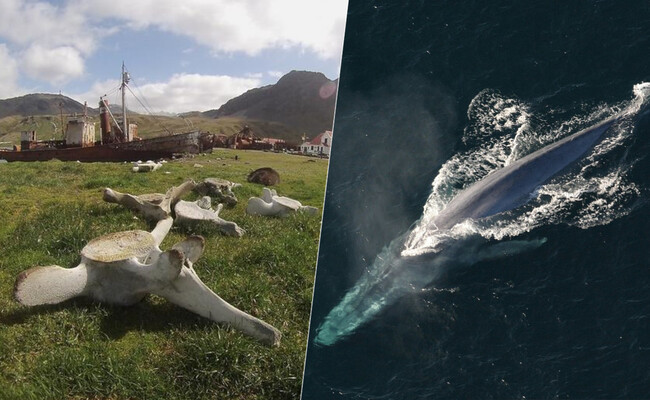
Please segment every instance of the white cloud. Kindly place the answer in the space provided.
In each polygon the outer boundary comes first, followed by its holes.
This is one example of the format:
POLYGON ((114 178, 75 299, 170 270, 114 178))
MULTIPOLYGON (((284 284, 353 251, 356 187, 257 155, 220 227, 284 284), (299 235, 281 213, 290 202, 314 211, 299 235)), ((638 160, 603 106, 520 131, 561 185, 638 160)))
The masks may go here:
POLYGON ((112 32, 112 28, 102 29, 90 25, 87 16, 78 12, 71 7, 57 6, 44 1, 0 0, 0 39, 11 44, 17 54, 21 54, 19 71, 23 71, 31 78, 54 85, 60 85, 83 74, 85 59, 94 52, 101 37, 112 32))
MULTIPOLYGON (((261 83, 259 79, 249 78, 242 78, 219 75, 175 74, 167 82, 157 82, 136 86, 132 84, 132 90, 153 113, 165 112, 170 113, 179 113, 191 111, 204 111, 217 108, 227 101, 255 87, 259 87, 261 83)), ((115 80, 108 80, 94 84, 89 92, 70 96, 81 102, 89 99, 93 100, 107 93, 114 93, 107 98, 112 104, 117 97, 113 89, 119 86, 119 82, 115 80)), ((129 109, 140 112, 145 112, 142 106, 127 91, 127 104, 129 109)))
POLYGON ((45 48, 39 45, 31 45, 24 53, 22 57, 22 65, 27 75, 35 79, 44 80, 53 84, 63 84, 74 78, 79 77, 84 73, 84 61, 78 50, 72 47, 64 46, 53 48, 45 48))
POLYGON ((282 77, 284 74, 284 73, 280 71, 270 70, 272 71, 267 71, 267 75, 271 77, 278 78, 282 77))
MULTIPOLYGON (((208 47, 217 55, 245 54, 258 55, 264 50, 282 48, 303 52, 313 52, 324 59, 338 59, 341 53, 347 4, 347 0, 183 0, 110 0, 0 0, 0 45, 4 46, 0 55, 7 62, 0 66, 0 76, 9 76, 14 83, 25 76, 56 87, 84 75, 86 59, 92 56, 105 38, 122 28, 139 29, 151 28, 191 38, 195 43, 208 47)), ((17 89, 6 82, 2 92, 10 92, 17 89)), ((180 77, 176 74, 167 84, 180 77)))
POLYGON ((118 96, 117 91, 120 85, 120 81, 116 79, 111 79, 98 82, 95 82, 87 92, 83 93, 69 95, 69 97, 73 98, 82 103, 86 101, 93 107, 97 107, 100 97, 105 96, 110 103, 115 103, 118 96))
POLYGON ((17 62, 11 55, 6 45, 0 43, 0 83, 0 98, 12 97, 18 95, 20 91, 17 84, 18 77, 17 62))
POLYGON ((110 17, 125 21, 131 29, 141 29, 152 26, 175 34, 187 36, 217 52, 242 52, 252 56, 258 54, 263 50, 271 48, 288 48, 297 47, 315 52, 322 58, 340 58, 347 5, 347 0, 192 0, 179 1, 175 0, 113 0, 109 2, 102 0, 74 0, 74 9, 81 10, 88 15, 95 18, 99 15, 103 18, 110 17))
POLYGON ((85 14, 77 12, 73 7, 58 7, 43 1, 3 0, 0 3, 0 36, 13 43, 27 47, 35 44, 48 48, 53 48, 63 46, 75 47, 81 54, 88 55, 95 50, 97 40, 105 30, 91 26, 85 14))

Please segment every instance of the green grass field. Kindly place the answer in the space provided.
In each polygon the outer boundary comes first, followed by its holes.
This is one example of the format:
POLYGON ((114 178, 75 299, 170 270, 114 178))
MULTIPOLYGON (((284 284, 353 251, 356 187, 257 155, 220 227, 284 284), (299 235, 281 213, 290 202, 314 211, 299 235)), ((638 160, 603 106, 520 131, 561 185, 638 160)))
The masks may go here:
MULTIPOLYGON (((297 214, 285 219, 249 216, 244 213, 248 197, 261 195, 262 186, 246 182, 247 172, 268 165, 280 173, 283 182, 276 186, 278 193, 322 209, 328 161, 288 155, 248 151, 220 150, 210 154, 166 163, 160 170, 150 173, 132 173, 130 163, 107 163, 45 162, 0 164, 0 395, 0 399, 293 399, 299 398, 320 227, 320 217, 297 214), (99 304, 86 299, 75 299, 58 305, 30 308, 19 305, 12 298, 14 280, 21 271, 34 266, 55 264, 65 267, 77 266, 80 251, 89 240, 107 233, 133 229, 151 230, 152 226, 123 207, 103 202, 100 195, 104 187, 134 194, 162 192, 188 179, 201 180, 207 177, 219 177, 244 184, 235 190, 239 203, 235 208, 222 210, 221 217, 234 221, 247 231, 243 238, 225 237, 211 230, 191 232, 174 226, 160 248, 167 249, 190 234, 200 234, 207 240, 204 254, 194 267, 201 279, 220 296, 235 306, 275 326, 283 335, 280 347, 269 348, 231 328, 199 317, 160 298, 151 296, 131 308, 99 304)), ((192 193, 186 199, 196 199, 192 193)))

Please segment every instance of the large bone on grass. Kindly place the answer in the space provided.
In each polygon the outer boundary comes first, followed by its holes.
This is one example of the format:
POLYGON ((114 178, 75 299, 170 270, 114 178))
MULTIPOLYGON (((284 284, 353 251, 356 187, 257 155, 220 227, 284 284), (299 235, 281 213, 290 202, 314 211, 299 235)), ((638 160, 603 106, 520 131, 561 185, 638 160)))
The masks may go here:
POLYGON ((280 332, 268 324, 230 305, 208 288, 194 272, 193 265, 201 256, 204 246, 204 238, 196 236, 177 244, 170 251, 162 252, 158 247, 171 226, 172 219, 167 219, 159 222, 153 233, 138 230, 113 233, 90 241, 82 250, 80 264, 73 268, 63 268, 54 265, 29 269, 18 276, 14 289, 14 298, 22 304, 29 306, 59 303, 78 296, 86 296, 101 302, 126 306, 138 303, 147 293, 154 293, 194 313, 220 323, 227 323, 268 345, 278 345, 281 337, 280 332))
POLYGON ((158 193, 138 195, 134 195, 118 192, 109 188, 105 188, 103 194, 104 201, 119 204, 131 210, 138 212, 146 218, 155 221, 159 221, 167 218, 171 216, 171 207, 183 196, 194 189, 196 185, 195 181, 189 180, 178 186, 170 188, 164 195, 158 193))
POLYGON ((179 276, 168 285, 152 292, 168 300, 201 316, 219 323, 226 323, 248 335, 257 339, 270 346, 280 345, 281 332, 269 324, 236 308, 221 298, 202 282, 194 270, 193 265, 202 252, 204 243, 203 238, 195 236, 174 246, 174 248, 188 255, 185 260, 184 266, 179 276), (200 246, 200 250, 196 249, 200 246))
POLYGON ((222 219, 219 214, 223 208, 223 204, 219 204, 214 212, 210 207, 210 197, 206 196, 196 202, 190 202, 181 200, 175 205, 174 209, 176 217, 175 220, 179 225, 185 225, 204 224, 215 227, 221 232, 230 236, 240 237, 246 232, 234 222, 222 219))
POLYGON ((222 202, 231 207, 235 206, 238 201, 232 190, 233 189, 242 185, 218 178, 206 178, 204 181, 197 184, 194 191, 202 196, 208 196, 215 197, 218 202, 222 202))
POLYGON ((261 198, 254 197, 250 198, 246 210, 247 213, 252 215, 273 216, 285 217, 296 211, 305 212, 312 214, 316 214, 318 210, 317 208, 309 206, 304 206, 297 200, 282 196, 278 196, 276 191, 268 188, 263 188, 261 198))
POLYGON ((183 263, 183 254, 178 250, 172 250, 164 253, 160 251, 152 234, 145 231, 136 230, 113 233, 90 241, 81 251, 81 260, 78 266, 71 268, 62 268, 58 266, 35 267, 20 274, 16 280, 14 291, 14 298, 22 304, 31 306, 46 304, 55 304, 79 296, 86 296, 102 302, 120 305, 131 305, 140 301, 146 294, 167 284, 178 277, 183 263), (142 262, 150 258, 155 255, 150 263, 146 264, 142 262))
POLYGON ((157 163, 150 160, 146 162, 144 162, 138 161, 133 163, 132 171, 135 172, 151 172, 156 170, 162 167, 162 163, 157 163))

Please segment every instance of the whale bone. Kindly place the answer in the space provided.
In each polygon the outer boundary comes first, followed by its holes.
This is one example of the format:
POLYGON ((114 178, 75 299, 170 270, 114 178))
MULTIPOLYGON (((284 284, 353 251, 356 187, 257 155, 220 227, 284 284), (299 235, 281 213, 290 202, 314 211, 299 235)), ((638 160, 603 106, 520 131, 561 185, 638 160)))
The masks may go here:
POLYGON ((116 191, 106 187, 103 192, 103 200, 107 202, 119 204, 129 209, 139 213, 149 220, 158 221, 165 219, 171 216, 171 207, 183 196, 194 189, 197 184, 191 180, 187 180, 180 185, 171 188, 164 194, 156 193, 137 195, 133 195, 116 191))
POLYGON ((218 228, 220 232, 230 236, 240 237, 246 232, 234 222, 222 219, 219 214, 223 208, 223 204, 219 204, 214 212, 211 208, 211 197, 205 196, 195 202, 181 201, 177 202, 174 208, 177 223, 181 225, 188 225, 205 224, 209 226, 214 226, 218 228))
POLYGON ((80 296, 85 296, 101 302, 127 306, 139 302, 149 293, 160 296, 175 304, 201 316, 219 323, 226 323, 265 344, 273 346, 280 344, 281 332, 267 323, 234 307, 222 299, 203 283, 194 270, 193 265, 203 253, 204 239, 199 236, 193 236, 173 246, 171 250, 163 252, 159 246, 174 222, 171 217, 159 222, 152 232, 137 230, 112 233, 92 240, 82 249, 80 264, 73 268, 65 268, 55 265, 34 267, 19 274, 14 285, 14 298, 23 305, 30 306, 59 303, 80 296))
POLYGON ((265 187, 262 190, 262 197, 250 197, 246 210, 247 213, 252 215, 273 216, 285 217, 296 211, 309 213, 313 215, 317 213, 318 209, 310 206, 304 206, 297 200, 282 196, 278 196, 276 191, 265 187))
POLYGON ((157 163, 150 160, 145 162, 138 161, 133 163, 132 171, 135 172, 151 172, 156 170, 162 167, 162 163, 157 163))
POLYGON ((219 178, 207 178, 202 182, 198 183, 194 190, 197 193, 202 196, 208 196, 215 197, 218 202, 223 203, 230 207, 234 207, 238 202, 236 197, 232 190, 233 189, 241 186, 241 184, 232 182, 219 178))

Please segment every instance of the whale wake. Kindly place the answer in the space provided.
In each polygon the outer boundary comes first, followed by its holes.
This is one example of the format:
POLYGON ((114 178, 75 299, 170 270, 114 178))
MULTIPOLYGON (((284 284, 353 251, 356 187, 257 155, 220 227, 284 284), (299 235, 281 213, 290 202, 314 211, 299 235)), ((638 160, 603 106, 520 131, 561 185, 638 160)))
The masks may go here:
POLYGON ((625 158, 626 144, 631 140, 635 119, 642 111, 650 94, 650 83, 641 83, 634 86, 632 99, 615 104, 583 105, 581 111, 552 109, 535 110, 535 104, 505 97, 495 90, 486 89, 477 94, 468 107, 468 121, 462 140, 468 150, 456 154, 443 165, 434 180, 421 217, 405 232, 385 246, 365 273, 328 314, 317 329, 314 343, 323 346, 332 345, 375 317, 385 308, 403 296, 431 288, 441 274, 456 265, 471 265, 482 261, 526 251, 543 245, 545 238, 524 241, 511 239, 544 225, 561 223, 585 229, 608 223, 629 213, 640 194, 639 188, 627 179, 627 173, 638 160, 625 158), (549 123, 550 115, 570 114, 560 123, 549 123), (539 172, 544 169, 547 177, 539 172))

